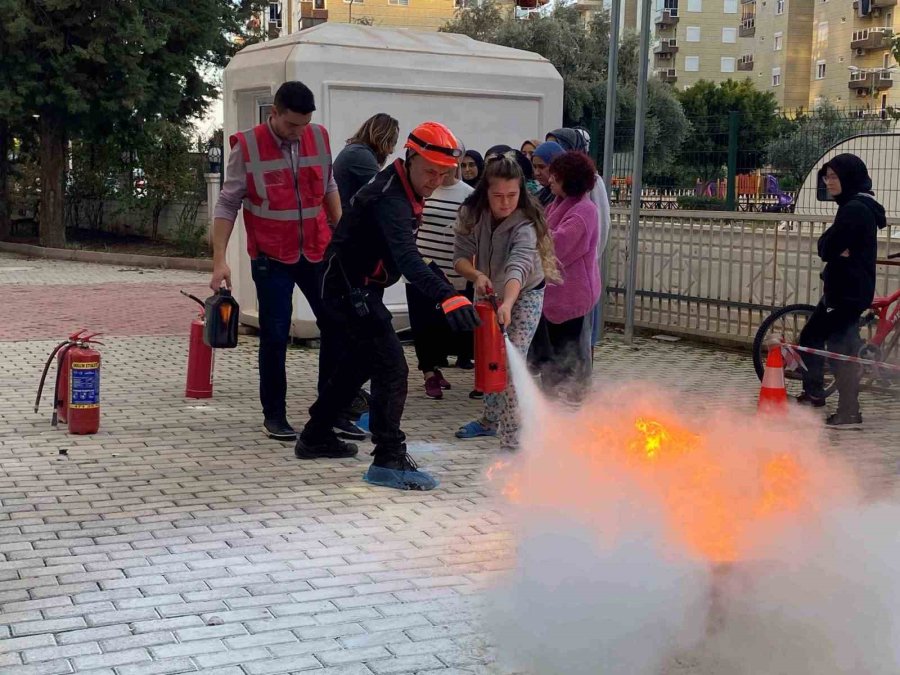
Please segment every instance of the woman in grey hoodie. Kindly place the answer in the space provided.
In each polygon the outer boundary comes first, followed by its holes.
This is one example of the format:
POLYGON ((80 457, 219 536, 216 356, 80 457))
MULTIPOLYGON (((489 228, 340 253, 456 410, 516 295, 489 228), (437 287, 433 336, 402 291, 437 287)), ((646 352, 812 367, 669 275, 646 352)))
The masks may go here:
MULTIPOLYGON (((459 274, 474 284, 477 298, 495 293, 499 299, 498 321, 506 327, 511 343, 524 355, 528 350, 542 312, 545 281, 557 283, 560 279, 551 238, 541 207, 527 191, 522 170, 514 159, 501 155, 487 162, 483 178, 474 192, 463 204, 456 227, 454 254, 454 267, 459 274)), ((516 448, 519 422, 517 401, 511 381, 505 392, 485 395, 484 413, 481 419, 470 422, 457 431, 456 437, 463 438, 500 435, 502 447, 516 448)))

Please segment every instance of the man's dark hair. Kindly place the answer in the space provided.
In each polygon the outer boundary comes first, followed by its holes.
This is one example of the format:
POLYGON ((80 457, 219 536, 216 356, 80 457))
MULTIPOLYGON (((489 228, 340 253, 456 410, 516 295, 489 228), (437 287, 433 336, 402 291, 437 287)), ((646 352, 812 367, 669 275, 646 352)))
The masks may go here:
POLYGON ((282 84, 277 91, 275 95, 274 104, 277 109, 283 112, 288 110, 294 112, 302 114, 310 114, 316 110, 315 102, 313 93, 306 85, 299 81, 289 81, 282 84))

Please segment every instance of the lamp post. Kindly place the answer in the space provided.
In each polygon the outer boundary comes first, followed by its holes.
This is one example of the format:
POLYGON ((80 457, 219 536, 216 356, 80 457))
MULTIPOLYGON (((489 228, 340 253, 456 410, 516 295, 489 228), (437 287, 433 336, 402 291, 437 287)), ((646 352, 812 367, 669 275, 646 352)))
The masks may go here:
POLYGON ((222 155, 222 149, 218 146, 212 143, 208 147, 207 157, 209 165, 209 173, 221 173, 222 155))

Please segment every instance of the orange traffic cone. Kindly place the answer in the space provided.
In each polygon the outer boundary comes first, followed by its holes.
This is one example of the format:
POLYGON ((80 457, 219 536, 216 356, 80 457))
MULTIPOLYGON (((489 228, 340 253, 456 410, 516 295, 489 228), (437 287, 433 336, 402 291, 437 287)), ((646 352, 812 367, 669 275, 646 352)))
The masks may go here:
POLYGON ((758 412, 782 414, 787 412, 788 404, 784 373, 784 363, 780 344, 772 344, 769 349, 761 386, 758 404, 758 412))

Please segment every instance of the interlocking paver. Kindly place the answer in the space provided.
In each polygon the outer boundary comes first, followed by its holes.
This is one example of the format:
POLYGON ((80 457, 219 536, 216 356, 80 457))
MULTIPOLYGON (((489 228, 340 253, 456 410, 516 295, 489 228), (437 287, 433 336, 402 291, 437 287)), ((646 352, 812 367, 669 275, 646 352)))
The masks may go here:
MULTIPOLYGON (((194 311, 176 292, 179 287, 203 294, 208 275, 187 272, 124 270, 96 265, 18 259, 0 254, 0 288, 6 309, 38 303, 0 328, 0 357, 8 366, 0 375, 0 669, 12 674, 92 672, 126 675, 189 672, 253 675, 307 670, 318 675, 380 675, 390 673, 495 673, 478 599, 513 563, 514 541, 483 474, 498 452, 492 440, 456 441, 452 432, 481 409, 466 397, 473 374, 450 369, 444 372, 454 386, 442 402, 426 400, 417 374, 412 374, 405 423, 411 455, 438 474, 443 486, 431 493, 398 493, 362 483, 369 445, 352 460, 296 462, 289 446, 265 439, 259 432, 255 337, 242 336, 238 348, 216 353, 215 398, 201 402, 183 399, 187 328, 194 311), (46 405, 39 416, 30 409, 36 377, 55 339, 84 325, 110 333, 103 347, 103 426, 95 437, 75 437, 49 427, 46 405), (67 294, 93 306, 63 309, 53 297, 67 294), (110 312, 135 301, 141 298, 142 312, 110 312)), ((639 339, 631 348, 613 334, 597 349, 596 382, 644 379, 706 398, 709 410, 726 407, 753 411, 758 385, 747 355, 688 344, 639 339)), ((883 439, 900 428, 897 399, 865 393, 863 410, 880 424, 855 433, 829 436, 832 452, 847 457, 872 493, 893 488, 900 466, 900 450, 883 439)), ((289 417, 299 425, 314 396, 316 350, 297 348, 288 350, 289 417)))

